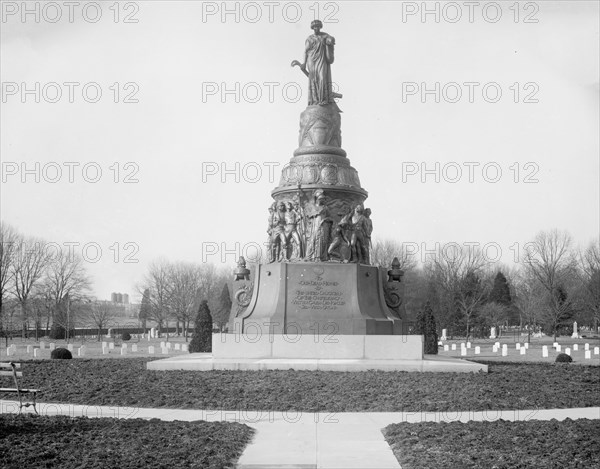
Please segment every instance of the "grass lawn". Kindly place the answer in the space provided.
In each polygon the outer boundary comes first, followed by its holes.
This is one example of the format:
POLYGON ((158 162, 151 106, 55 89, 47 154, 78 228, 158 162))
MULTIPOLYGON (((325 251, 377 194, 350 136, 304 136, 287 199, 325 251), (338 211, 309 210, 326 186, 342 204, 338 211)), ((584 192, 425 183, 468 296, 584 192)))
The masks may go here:
POLYGON ((600 431, 600 420, 563 420, 510 422, 500 420, 492 422, 392 424, 384 429, 384 434, 403 469, 432 468, 479 468, 492 469, 525 468, 600 468, 600 447, 597 442, 600 431))
POLYGON ((32 415, 0 415, 0 467, 7 469, 44 468, 58 467, 62 469, 79 468, 117 469, 144 468, 219 468, 232 467, 251 438, 254 431, 248 426, 236 423, 211 423, 203 421, 189 422, 166 422, 155 419, 149 420, 138 419, 122 420, 109 418, 91 419, 83 417, 72 418, 67 416, 47 417, 32 415))
MULTIPOLYGON (((368 411, 437 411, 556 408, 600 406, 600 368, 567 364, 505 363, 489 362, 489 373, 468 374, 462 373, 354 372, 280 371, 149 371, 145 369, 146 359, 123 358, 118 360, 52 360, 32 361, 23 363, 24 386, 43 389, 38 399, 42 402, 57 402, 90 405, 113 405, 133 407, 152 407, 204 409, 345 412, 368 411)), ((14 399, 14 395, 0 395, 0 399, 14 399)))

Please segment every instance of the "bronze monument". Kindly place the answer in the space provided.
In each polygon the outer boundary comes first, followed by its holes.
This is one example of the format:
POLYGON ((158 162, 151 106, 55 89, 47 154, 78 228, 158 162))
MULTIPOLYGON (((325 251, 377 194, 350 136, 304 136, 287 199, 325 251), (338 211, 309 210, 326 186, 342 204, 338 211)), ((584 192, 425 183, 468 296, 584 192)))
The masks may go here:
MULTIPOLYGON (((269 208, 267 254, 266 261, 257 266, 252 278, 238 276, 234 283, 234 300, 229 325, 229 332, 244 332, 250 327, 267 333, 338 334, 342 335, 365 334, 402 334, 403 294, 402 271, 391 266, 370 266, 371 237, 373 229, 370 210, 363 207, 368 194, 361 186, 358 175, 341 146, 341 112, 335 101, 343 96, 332 90, 331 66, 334 61, 335 38, 322 31, 322 21, 316 20, 310 24, 314 32, 306 39, 304 62, 292 61, 308 78, 308 107, 301 113, 298 144, 288 165, 283 168, 279 184, 271 193, 274 201, 269 208)), ((241 258, 239 270, 244 262, 241 258)))

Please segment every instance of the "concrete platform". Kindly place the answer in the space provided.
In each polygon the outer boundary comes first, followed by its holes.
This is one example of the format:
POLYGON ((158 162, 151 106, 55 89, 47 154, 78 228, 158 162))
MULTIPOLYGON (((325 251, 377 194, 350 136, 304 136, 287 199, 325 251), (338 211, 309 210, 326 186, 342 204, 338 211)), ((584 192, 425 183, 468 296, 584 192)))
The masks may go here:
POLYGON ((297 370, 355 372, 372 370, 389 371, 434 372, 487 372, 489 366, 460 359, 432 355, 425 355, 423 359, 313 359, 305 358, 301 359, 287 358, 214 358, 212 354, 196 353, 147 362, 147 370, 191 370, 195 371, 228 370, 250 371, 263 370, 297 370))

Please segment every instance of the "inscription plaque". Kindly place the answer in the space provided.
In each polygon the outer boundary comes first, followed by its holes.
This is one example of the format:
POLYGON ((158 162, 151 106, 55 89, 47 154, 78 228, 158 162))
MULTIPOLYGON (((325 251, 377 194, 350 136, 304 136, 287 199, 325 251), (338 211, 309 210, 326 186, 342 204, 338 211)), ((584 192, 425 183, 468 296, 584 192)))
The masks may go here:
POLYGON ((346 301, 343 289, 338 281, 328 280, 323 277, 323 269, 314 269, 315 278, 310 278, 302 277, 298 280, 291 296, 291 303, 297 310, 326 311, 334 311, 346 305, 346 301))

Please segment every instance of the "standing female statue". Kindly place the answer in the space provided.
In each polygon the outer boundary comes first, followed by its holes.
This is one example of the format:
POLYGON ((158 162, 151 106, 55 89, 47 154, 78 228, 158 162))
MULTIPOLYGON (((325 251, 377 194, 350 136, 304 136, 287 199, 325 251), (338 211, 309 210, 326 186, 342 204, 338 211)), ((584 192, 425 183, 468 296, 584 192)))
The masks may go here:
POLYGON ((331 65, 334 61, 334 54, 335 38, 321 31, 323 26, 321 20, 314 20, 310 24, 315 33, 308 37, 305 43, 305 58, 302 64, 297 61, 292 61, 292 66, 298 65, 301 69, 309 78, 308 105, 326 105, 335 102, 334 97, 340 97, 342 96, 332 91, 331 65))
POLYGON ((310 236, 308 243, 306 260, 315 262, 328 261, 328 251, 331 241, 331 229, 333 222, 329 215, 328 207, 325 202, 325 196, 323 190, 317 189, 313 195, 313 202, 311 207, 311 211, 307 216, 312 220, 310 236))

